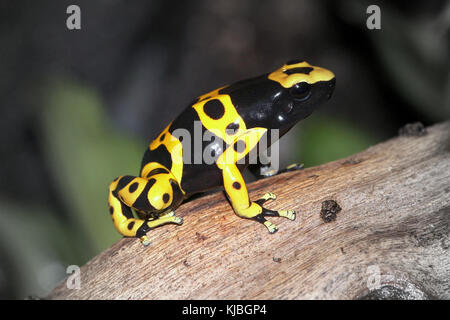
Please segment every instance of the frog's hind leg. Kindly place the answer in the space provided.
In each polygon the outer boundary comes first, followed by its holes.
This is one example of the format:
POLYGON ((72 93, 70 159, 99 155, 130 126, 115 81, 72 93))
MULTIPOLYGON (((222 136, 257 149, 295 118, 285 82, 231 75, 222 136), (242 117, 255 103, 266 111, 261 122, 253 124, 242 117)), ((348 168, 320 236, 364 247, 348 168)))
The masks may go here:
POLYGON ((146 234, 150 229, 164 224, 171 223, 181 224, 183 219, 172 214, 168 214, 152 220, 147 220, 135 218, 131 209, 142 212, 153 212, 157 213, 167 211, 167 208, 172 204, 175 197, 175 191, 171 199, 167 199, 166 193, 170 197, 169 192, 162 193, 160 197, 157 196, 159 191, 153 189, 156 179, 152 178, 149 179, 145 178, 130 176, 121 176, 113 181, 110 185, 108 202, 109 204, 109 211, 114 224, 118 232, 123 235, 129 237, 138 237, 144 245, 148 245, 149 241, 146 234), (153 206, 151 202, 153 199, 153 206))

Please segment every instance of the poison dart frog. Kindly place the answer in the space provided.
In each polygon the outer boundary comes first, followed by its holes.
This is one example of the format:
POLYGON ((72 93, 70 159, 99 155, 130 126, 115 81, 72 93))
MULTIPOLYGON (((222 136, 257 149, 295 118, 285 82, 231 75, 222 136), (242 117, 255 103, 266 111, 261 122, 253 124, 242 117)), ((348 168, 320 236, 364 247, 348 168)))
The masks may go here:
MULTIPOLYGON (((251 201, 241 171, 248 167, 251 151, 260 146, 263 137, 267 138, 269 130, 278 129, 278 138, 290 130, 297 122, 309 116, 316 107, 330 98, 335 86, 335 75, 329 70, 315 66, 301 60, 292 60, 273 72, 234 83, 214 90, 197 98, 151 142, 143 157, 139 176, 124 175, 117 178, 109 185, 109 211, 114 224, 119 233, 128 237, 138 237, 144 245, 150 244, 146 233, 153 228, 168 223, 182 224, 182 218, 175 215, 174 210, 179 207, 184 200, 195 194, 223 186, 234 211, 238 216, 254 220, 263 224, 271 234, 278 230, 276 225, 266 219, 267 216, 285 217, 291 220, 295 220, 295 210, 270 210, 262 206, 266 201, 276 199, 275 195, 269 192, 256 201, 251 201), (134 217, 132 209, 136 212, 138 218, 134 217), (209 139, 204 139, 205 134, 209 134, 209 139)), ((275 142, 269 138, 266 148, 275 142)))

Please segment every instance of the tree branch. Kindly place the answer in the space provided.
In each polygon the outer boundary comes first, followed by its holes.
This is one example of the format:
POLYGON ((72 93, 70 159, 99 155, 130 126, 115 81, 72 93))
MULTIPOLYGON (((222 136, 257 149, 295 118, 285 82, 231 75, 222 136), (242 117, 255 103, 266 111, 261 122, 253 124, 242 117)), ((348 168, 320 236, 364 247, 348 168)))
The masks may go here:
POLYGON ((351 157, 308 169, 283 174, 251 183, 249 189, 251 198, 256 199, 268 191, 274 192, 278 198, 266 206, 270 208, 296 209, 297 219, 293 222, 283 218, 270 218, 280 229, 272 236, 260 223, 236 217, 221 191, 181 205, 176 214, 185 218, 182 226, 168 225, 149 232, 150 246, 144 248, 137 239, 122 239, 81 268, 81 290, 68 289, 64 280, 48 297, 52 299, 307 299, 341 299, 393 297, 450 299, 450 121, 427 129, 427 134, 420 136, 401 136, 372 147, 351 157), (324 205, 331 211, 321 212, 324 200, 334 200, 343 209, 334 215, 332 201, 324 205))

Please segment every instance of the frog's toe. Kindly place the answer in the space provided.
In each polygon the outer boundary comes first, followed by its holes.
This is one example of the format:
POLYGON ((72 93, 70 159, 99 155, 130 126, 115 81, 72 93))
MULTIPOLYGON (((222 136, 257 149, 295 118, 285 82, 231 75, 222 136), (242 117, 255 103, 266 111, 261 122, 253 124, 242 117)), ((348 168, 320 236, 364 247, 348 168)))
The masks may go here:
POLYGON ((265 221, 264 224, 268 230, 270 234, 271 233, 272 234, 278 231, 278 227, 276 225, 269 221, 265 221))
POLYGON ((304 168, 304 164, 294 163, 292 164, 288 166, 287 166, 285 170, 287 171, 302 170, 304 168))
POLYGON ((278 172, 278 170, 274 169, 268 169, 270 170, 261 171, 261 175, 266 178, 266 177, 270 177, 275 176, 278 172))
POLYGON ((262 209, 263 209, 262 215, 265 216, 283 217, 287 218, 292 221, 295 220, 296 216, 296 214, 294 210, 281 210, 275 211, 277 210, 271 210, 263 207, 262 209))
POLYGON ((142 244, 145 246, 146 246, 150 245, 150 241, 147 236, 142 236, 140 239, 142 244))
POLYGON ((172 209, 171 211, 165 213, 160 216, 161 217, 171 217, 175 215, 175 213, 172 209))
POLYGON ((271 192, 267 192, 262 198, 262 199, 269 200, 274 200, 276 199, 276 195, 275 194, 271 192))
POLYGON ((261 205, 270 200, 274 200, 276 199, 276 195, 275 194, 271 192, 267 192, 259 199, 255 201, 257 204, 261 205))
POLYGON ((295 220, 296 216, 296 212, 293 210, 279 210, 278 212, 280 217, 284 217, 289 219, 290 220, 295 220))
POLYGON ((174 217, 173 222, 179 225, 181 225, 183 222, 183 218, 181 217, 174 217))

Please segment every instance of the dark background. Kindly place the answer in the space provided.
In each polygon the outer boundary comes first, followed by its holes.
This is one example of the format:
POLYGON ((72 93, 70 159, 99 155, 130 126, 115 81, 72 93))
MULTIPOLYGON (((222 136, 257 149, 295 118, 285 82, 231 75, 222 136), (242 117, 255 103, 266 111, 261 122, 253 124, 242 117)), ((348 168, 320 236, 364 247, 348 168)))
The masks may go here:
POLYGON ((331 101, 285 136, 280 144, 282 163, 302 162, 310 166, 344 157, 397 134, 398 128, 409 122, 418 121, 428 125, 450 118, 449 30, 450 26, 450 4, 446 1, 320 1, 281 0, 217 1, 126 1, 122 0, 72 1, 30 1, 0 1, 0 219, 0 298, 24 298, 30 295, 43 296, 64 276, 68 265, 80 265, 120 238, 109 218, 106 201, 108 183, 119 174, 137 174, 143 153, 148 144, 194 97, 223 85, 275 70, 288 60, 298 58, 334 71, 338 86, 331 101), (371 3, 381 7, 381 30, 368 30, 366 8, 371 3), (71 3, 81 7, 81 30, 68 30, 66 9, 71 3))

